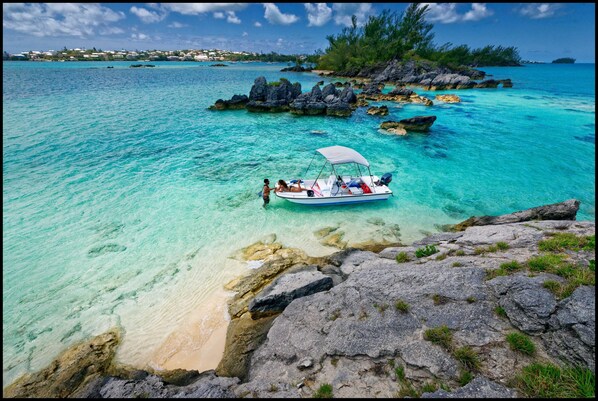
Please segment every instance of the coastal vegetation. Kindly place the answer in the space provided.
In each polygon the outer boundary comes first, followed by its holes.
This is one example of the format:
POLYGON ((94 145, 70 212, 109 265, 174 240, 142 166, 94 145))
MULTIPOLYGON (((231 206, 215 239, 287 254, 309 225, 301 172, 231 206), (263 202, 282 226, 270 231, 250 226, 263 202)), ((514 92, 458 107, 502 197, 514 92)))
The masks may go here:
POLYGON ((402 14, 385 10, 377 16, 370 16, 364 27, 358 27, 356 17, 352 17, 352 25, 343 29, 340 34, 327 36, 329 45, 317 63, 317 68, 338 71, 357 70, 378 65, 393 60, 428 60, 440 66, 455 68, 462 66, 480 67, 485 66, 519 66, 521 61, 517 48, 490 45, 476 49, 470 49, 467 45, 453 46, 452 42, 438 46, 433 43, 434 34, 432 33, 433 25, 425 20, 429 5, 421 6, 417 3, 411 3, 402 14))
POLYGON ((437 248, 433 245, 426 245, 425 247, 419 248, 415 251, 416 258, 420 258, 424 257, 429 256, 438 252, 437 248))
POLYGON ((552 61, 553 64, 573 64, 575 61, 575 59, 573 58, 559 58, 552 61))

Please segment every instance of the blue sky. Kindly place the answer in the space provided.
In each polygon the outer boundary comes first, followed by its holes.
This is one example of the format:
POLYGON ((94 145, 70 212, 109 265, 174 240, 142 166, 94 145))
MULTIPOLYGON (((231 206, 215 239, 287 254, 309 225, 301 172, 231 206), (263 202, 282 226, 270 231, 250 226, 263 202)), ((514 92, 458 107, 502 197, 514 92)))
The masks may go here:
MULTIPOLYGON (((262 52, 274 51, 282 54, 310 53, 327 47, 326 36, 339 33, 344 26, 350 24, 351 15, 356 15, 359 24, 363 24, 369 16, 378 14, 386 8, 402 13, 410 3, 116 3, 3 3, 3 50, 12 53, 33 50, 58 50, 64 48, 100 48, 104 50, 136 50, 158 49, 165 50, 213 48, 262 52)), ((595 62, 595 3, 421 3, 431 5, 427 19, 434 24, 435 43, 439 45, 450 42, 456 45, 466 44, 473 48, 489 45, 516 46, 523 60, 550 61, 559 57, 573 57, 579 62, 595 62)))

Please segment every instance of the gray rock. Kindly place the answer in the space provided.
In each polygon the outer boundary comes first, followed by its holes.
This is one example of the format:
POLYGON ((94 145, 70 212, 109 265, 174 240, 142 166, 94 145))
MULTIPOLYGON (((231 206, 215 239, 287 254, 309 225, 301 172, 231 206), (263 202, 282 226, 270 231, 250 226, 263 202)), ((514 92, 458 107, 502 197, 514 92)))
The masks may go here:
POLYGON ((335 88, 334 84, 331 83, 327 85, 322 89, 322 97, 325 99, 327 96, 332 95, 335 97, 338 97, 339 93, 339 91, 335 88))
POLYGON ((265 77, 261 76, 256 78, 252 87, 250 91, 249 100, 252 101, 265 101, 267 94, 267 88, 268 90, 267 83, 265 77))
POLYGON ((309 295, 332 288, 333 282, 332 278, 322 274, 315 266, 310 270, 301 271, 296 273, 285 274, 277 279, 263 290, 263 291, 250 302, 248 308, 253 318, 257 318, 280 312, 295 299, 309 295))
POLYGON ((489 380, 483 376, 476 376, 470 383, 456 390, 449 392, 441 390, 431 393, 423 393, 420 398, 518 398, 518 395, 516 391, 489 380))
POLYGON ((488 285, 494 290, 498 299, 498 304, 503 307, 511 322, 520 330, 529 334, 539 334, 545 331, 548 327, 548 322, 553 312, 555 312, 557 304, 555 297, 549 290, 543 287, 543 283, 550 277, 544 274, 534 277, 529 277, 518 274, 498 277, 488 281, 488 285))
POLYGON ((463 231, 465 228, 473 226, 494 225, 519 222, 534 220, 575 220, 577 212, 579 208, 579 201, 575 199, 571 199, 566 201, 549 205, 537 207, 520 211, 514 213, 497 216, 485 216, 477 217, 473 216, 466 220, 453 226, 454 231, 463 231))

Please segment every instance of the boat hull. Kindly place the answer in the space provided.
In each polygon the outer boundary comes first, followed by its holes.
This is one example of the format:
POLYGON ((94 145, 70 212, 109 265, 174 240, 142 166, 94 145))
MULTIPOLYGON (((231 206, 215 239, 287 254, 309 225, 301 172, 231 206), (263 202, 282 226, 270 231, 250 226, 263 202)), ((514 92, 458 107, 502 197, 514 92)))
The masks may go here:
POLYGON ((351 204, 369 202, 387 200, 393 193, 372 194, 326 197, 302 197, 282 196, 277 193, 277 196, 290 202, 304 205, 323 206, 345 204, 351 204))

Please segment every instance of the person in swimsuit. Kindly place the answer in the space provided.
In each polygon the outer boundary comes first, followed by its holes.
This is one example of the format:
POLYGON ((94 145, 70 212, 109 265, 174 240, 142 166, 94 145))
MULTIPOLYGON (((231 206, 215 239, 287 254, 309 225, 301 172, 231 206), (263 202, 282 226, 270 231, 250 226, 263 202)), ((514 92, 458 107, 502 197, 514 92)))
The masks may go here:
POLYGON ((270 199, 270 190, 275 188, 270 188, 269 185, 269 181, 268 179, 264 179, 264 184, 262 192, 263 202, 263 207, 265 208, 268 203, 269 205, 270 199))
POLYGON ((300 184, 300 180, 297 180, 297 183, 298 187, 294 187, 294 186, 289 187, 285 181, 281 179, 279 179, 277 184, 278 184, 276 188, 275 187, 275 192, 296 192, 307 191, 307 189, 305 188, 301 188, 300 184))

